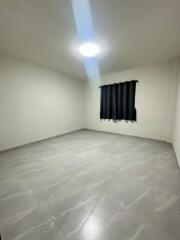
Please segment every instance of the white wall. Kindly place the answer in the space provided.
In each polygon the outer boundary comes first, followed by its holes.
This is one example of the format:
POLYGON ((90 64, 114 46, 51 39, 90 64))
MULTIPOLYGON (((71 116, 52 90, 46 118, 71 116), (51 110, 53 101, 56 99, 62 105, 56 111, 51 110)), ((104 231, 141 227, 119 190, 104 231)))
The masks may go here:
POLYGON ((179 70, 179 66, 176 62, 128 70, 110 74, 102 77, 102 83, 104 84, 135 79, 140 80, 137 84, 136 100, 137 116, 137 122, 134 123, 122 121, 115 123, 111 121, 104 121, 99 120, 100 94, 99 84, 88 84, 82 81, 68 78, 58 73, 42 67, 10 57, 1 54, 0 59, 0 150, 6 149, 27 143, 76 130, 85 127, 91 129, 126 134, 164 140, 171 142, 173 137, 174 148, 179 159, 180 159, 179 121, 180 97, 177 98, 176 117, 174 132, 174 136, 172 136, 174 121, 175 95, 179 70), (85 84, 86 86, 86 107, 85 104, 85 84))
POLYGON ((137 122, 129 122, 121 121, 116 123, 108 120, 100 120, 99 116, 100 102, 100 91, 99 87, 92 84, 87 84, 86 89, 86 127, 90 129, 119 133, 150 138, 163 140, 172 141, 173 117, 175 102, 175 95, 177 79, 177 71, 176 62, 141 68, 133 69, 110 74, 102 77, 102 84, 106 84, 110 83, 130 80, 134 79, 140 81, 137 84, 136 98, 137 122))
POLYGON ((2 55, 0 57, 0 150, 11 148, 16 146, 57 135, 72 131, 79 129, 84 128, 84 82, 68 78, 60 74, 45 68, 10 57, 2 55))
POLYGON ((177 90, 176 106, 175 117, 174 127, 173 144, 174 148, 179 164, 180 167, 180 75, 179 73, 179 78, 177 90))

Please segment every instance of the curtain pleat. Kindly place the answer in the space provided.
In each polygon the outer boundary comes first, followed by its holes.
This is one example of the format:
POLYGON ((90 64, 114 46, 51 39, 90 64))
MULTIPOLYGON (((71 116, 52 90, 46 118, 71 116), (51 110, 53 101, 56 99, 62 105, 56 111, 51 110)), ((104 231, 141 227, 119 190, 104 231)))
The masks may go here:
POLYGON ((126 120, 136 121, 135 97, 136 89, 136 84, 137 80, 133 80, 131 81, 118 83, 107 85, 101 86, 101 91, 100 112, 100 119, 126 120))

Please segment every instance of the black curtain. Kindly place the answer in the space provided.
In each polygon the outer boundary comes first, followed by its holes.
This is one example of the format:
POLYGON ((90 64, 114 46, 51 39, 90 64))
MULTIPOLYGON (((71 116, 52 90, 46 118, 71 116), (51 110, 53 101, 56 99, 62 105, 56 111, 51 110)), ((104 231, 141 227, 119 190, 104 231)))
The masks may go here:
POLYGON ((136 86, 137 80, 133 80, 131 81, 130 81, 101 86, 101 93, 100 114, 100 118, 102 119, 125 120, 136 121, 136 115, 135 100, 136 86))

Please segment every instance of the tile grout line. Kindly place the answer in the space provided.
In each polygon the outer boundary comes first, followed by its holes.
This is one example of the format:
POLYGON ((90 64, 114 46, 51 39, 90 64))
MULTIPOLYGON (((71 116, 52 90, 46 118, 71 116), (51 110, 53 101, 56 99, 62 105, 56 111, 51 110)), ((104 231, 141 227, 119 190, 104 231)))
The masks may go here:
POLYGON ((77 233, 74 239, 75 240, 77 239, 78 235, 81 231, 88 220, 89 218, 95 210, 97 207, 97 206, 103 197, 106 191, 109 186, 107 186, 99 199, 92 210, 91 210, 90 214, 89 214, 84 222, 77 233))

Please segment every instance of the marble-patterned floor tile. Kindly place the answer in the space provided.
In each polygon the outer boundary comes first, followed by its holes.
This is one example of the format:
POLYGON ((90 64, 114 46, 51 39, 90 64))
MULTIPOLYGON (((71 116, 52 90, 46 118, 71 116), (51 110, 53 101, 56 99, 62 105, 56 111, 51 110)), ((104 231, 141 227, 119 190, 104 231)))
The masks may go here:
POLYGON ((180 233, 179 229, 180 223, 180 170, 171 144, 159 141, 141 138, 87 130, 82 130, 73 133, 27 145, 21 148, 10 150, 0 154, 0 229, 3 240, 37 240, 41 239, 50 240, 121 240, 179 240, 180 233))
POLYGON ((12 239, 11 237, 9 233, 10 232, 3 232, 3 234, 2 235, 4 240, 8 239, 25 240, 51 240, 49 239, 56 240, 67 240, 67 239, 63 233, 59 230, 53 220, 47 220, 46 222, 42 222, 42 223, 38 225, 34 225, 34 226, 30 228, 29 226, 27 230, 26 231, 21 227, 23 230, 22 232, 17 235, 17 237, 14 238, 14 236, 16 236, 16 232, 12 233, 12 239))
POLYGON ((178 240, 180 235, 180 220, 176 218, 176 219, 169 216, 163 212, 155 212, 152 219, 152 226, 153 226, 160 229, 160 230, 164 232, 170 236, 174 239, 178 240))

